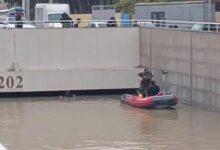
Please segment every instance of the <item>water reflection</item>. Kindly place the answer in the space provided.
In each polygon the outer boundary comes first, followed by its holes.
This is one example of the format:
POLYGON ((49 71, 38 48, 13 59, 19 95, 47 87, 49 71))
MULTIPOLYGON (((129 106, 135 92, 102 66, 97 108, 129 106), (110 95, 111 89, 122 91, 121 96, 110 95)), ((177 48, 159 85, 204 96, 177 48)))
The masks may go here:
POLYGON ((16 144, 19 144, 19 137, 16 136, 20 134, 20 127, 22 126, 23 122, 23 104, 19 102, 13 101, 10 99, 7 100, 1 100, 0 103, 0 137, 1 143, 2 143, 6 146, 8 145, 8 141, 11 141, 16 144))
POLYGON ((160 131, 162 130, 166 130, 166 121, 176 121, 178 118, 178 111, 174 108, 153 109, 143 109, 132 107, 128 105, 124 104, 121 104, 121 106, 126 113, 131 116, 135 118, 135 119, 138 124, 138 126, 140 133, 139 137, 140 143, 145 143, 145 148, 147 148, 158 149, 158 150, 167 148, 166 144, 162 144, 164 143, 159 141, 167 141, 167 139, 160 135, 165 134, 160 131))

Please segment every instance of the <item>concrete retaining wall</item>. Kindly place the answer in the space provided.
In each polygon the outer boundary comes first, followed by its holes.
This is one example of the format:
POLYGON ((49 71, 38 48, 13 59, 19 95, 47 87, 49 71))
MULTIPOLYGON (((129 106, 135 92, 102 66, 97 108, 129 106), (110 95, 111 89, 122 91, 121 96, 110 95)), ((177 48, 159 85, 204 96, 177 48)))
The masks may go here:
POLYGON ((220 34, 170 30, 141 28, 102 28, 96 29, 84 28, 78 29, 54 29, 48 30, 40 29, 22 30, 24 29, 6 30, 0 30, 0 92, 31 91, 47 91, 70 90, 105 89, 119 89, 134 88, 138 87, 138 81, 137 74, 140 70, 139 66, 148 67, 152 68, 155 78, 164 90, 173 92, 179 97, 181 102, 197 106, 214 110, 220 110, 220 58, 219 60, 220 52, 220 34))
POLYGON ((138 86, 136 75, 139 69, 136 67, 140 65, 139 30, 138 28, 129 29, 115 28, 101 28, 97 29, 89 28, 80 28, 78 29, 28 29, 0 30, 0 54, 0 92, 31 91, 47 91, 70 90, 104 89, 119 89, 134 88, 138 86))
POLYGON ((1 92, 21 92, 44 91, 54 91, 77 90, 88 90, 111 89, 123 89, 134 88, 138 87, 137 73, 141 70, 135 68, 110 68, 106 69, 83 69, 61 70, 50 70, 24 71, 20 71, 0 72, 0 78, 3 77, 4 81, 0 80, 2 83, 0 84, 1 92))
POLYGON ((220 34, 212 33, 208 33, 190 32, 182 31, 150 29, 143 28, 140 30, 141 44, 141 65, 144 66, 151 67, 154 72, 156 78, 162 87, 162 89, 171 91, 177 94, 180 98, 181 102, 194 105, 201 107, 210 109, 215 110, 220 110, 219 91, 220 91, 220 73, 219 69, 220 63, 220 59, 218 58, 220 54, 220 44, 219 40, 220 38, 220 34), (165 72, 163 75, 163 69, 165 72))
POLYGON ((138 29, 134 29, 130 30, 126 29, 112 29, 108 28, 104 29, 87 29, 72 29, 50 30, 20 30, 16 31, 15 37, 16 43, 16 61, 18 62, 21 69, 53 69, 57 68, 61 69, 68 68, 66 69, 83 68, 109 68, 130 67, 134 67, 139 65, 139 36, 138 29))
POLYGON ((0 30, 0 70, 6 70, 10 68, 13 61, 14 55, 14 32, 11 30, 0 30))

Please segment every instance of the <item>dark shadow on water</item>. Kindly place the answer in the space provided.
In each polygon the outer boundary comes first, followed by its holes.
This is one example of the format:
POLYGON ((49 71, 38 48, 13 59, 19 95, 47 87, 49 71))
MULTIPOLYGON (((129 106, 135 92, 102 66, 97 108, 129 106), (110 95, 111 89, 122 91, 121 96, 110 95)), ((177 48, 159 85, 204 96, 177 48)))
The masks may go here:
POLYGON ((97 90, 74 90, 56 91, 45 91, 27 92, 1 92, 0 94, 0 98, 15 98, 32 97, 49 97, 60 96, 65 97, 82 96, 91 95, 95 96, 100 95, 113 95, 126 93, 131 94, 135 93, 135 89, 101 89, 97 90))

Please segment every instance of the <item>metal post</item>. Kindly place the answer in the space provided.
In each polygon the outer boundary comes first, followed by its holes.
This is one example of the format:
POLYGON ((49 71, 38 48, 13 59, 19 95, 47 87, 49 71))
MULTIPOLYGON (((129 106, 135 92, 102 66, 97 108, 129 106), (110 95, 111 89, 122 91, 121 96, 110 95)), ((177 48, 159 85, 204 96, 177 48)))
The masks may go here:
POLYGON ((192 105, 193 103, 193 36, 192 38, 193 35, 191 30, 190 35, 190 89, 189 87, 190 91, 189 95, 190 93, 190 97, 189 104, 192 105))
POLYGON ((22 8, 25 9, 25 0, 22 0, 22 8))
POLYGON ((25 8, 26 15, 26 17, 29 21, 30 19, 30 0, 26 0, 26 10, 25 8))
POLYGON ((211 9, 212 5, 211 0, 208 0, 208 22, 211 22, 211 15, 212 7, 211 9))
POLYGON ((152 28, 150 28, 149 31, 149 37, 150 35, 149 39, 150 37, 149 41, 150 45, 149 44, 150 50, 150 68, 149 66, 151 72, 152 70, 152 37, 151 32, 152 28))
POLYGON ((22 0, 22 7, 25 11, 25 16, 29 21, 30 19, 30 0, 22 0))

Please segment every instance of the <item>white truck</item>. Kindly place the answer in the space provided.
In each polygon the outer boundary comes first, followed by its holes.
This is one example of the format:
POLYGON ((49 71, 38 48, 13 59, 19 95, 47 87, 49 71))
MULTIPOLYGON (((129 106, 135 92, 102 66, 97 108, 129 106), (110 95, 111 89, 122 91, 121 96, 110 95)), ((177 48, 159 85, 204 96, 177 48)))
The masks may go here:
POLYGON ((35 17, 36 25, 37 27, 48 28, 61 28, 62 26, 62 24, 58 22, 60 22, 61 16, 64 12, 68 14, 70 13, 70 9, 69 4, 60 4, 42 3, 37 3, 35 7, 35 17))

